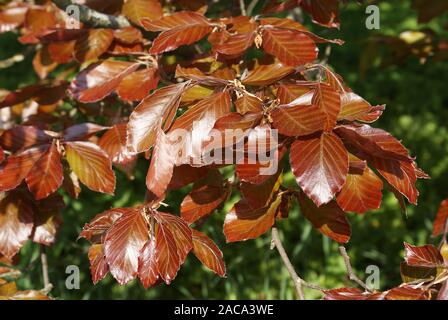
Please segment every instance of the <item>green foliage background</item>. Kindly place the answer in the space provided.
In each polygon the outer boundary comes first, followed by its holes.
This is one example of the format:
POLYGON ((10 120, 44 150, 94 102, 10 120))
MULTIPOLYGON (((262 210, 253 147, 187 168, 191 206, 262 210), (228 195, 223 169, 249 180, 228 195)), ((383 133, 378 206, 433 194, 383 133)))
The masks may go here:
MULTIPOLYGON (((432 223, 439 204, 448 194, 448 77, 448 63, 429 60, 422 65, 418 58, 410 57, 388 67, 380 67, 380 56, 374 57, 373 65, 363 76, 360 72, 361 60, 370 58, 366 40, 378 34, 397 35, 402 31, 432 28, 441 37, 447 39, 448 15, 443 15, 424 25, 417 24, 417 13, 411 7, 410 1, 378 1, 381 11, 381 28, 378 32, 365 29, 365 6, 354 4, 343 7, 341 15, 341 30, 328 30, 312 25, 307 17, 305 24, 318 34, 328 38, 335 37, 346 40, 345 46, 333 46, 329 62, 353 90, 374 104, 387 104, 387 110, 376 126, 386 129, 401 139, 417 158, 419 165, 432 176, 432 180, 419 181, 420 198, 418 207, 409 206, 407 217, 401 212, 397 202, 390 192, 385 192, 382 209, 359 216, 350 213, 353 235, 348 250, 357 273, 363 279, 367 265, 377 265, 381 272, 381 290, 400 284, 399 264, 403 256, 403 240, 418 245, 437 241, 430 238, 432 223)), ((270 238, 268 234, 256 240, 226 245, 222 230, 225 213, 237 199, 233 198, 201 228, 217 242, 224 254, 228 271, 226 279, 221 279, 203 268, 192 254, 181 269, 173 284, 145 290, 136 280, 125 286, 118 286, 110 275, 96 286, 91 283, 87 256, 88 244, 85 240, 76 241, 82 226, 97 214, 112 207, 131 206, 144 198, 145 188, 144 179, 148 162, 140 159, 135 181, 128 181, 125 176, 117 172, 118 181, 115 198, 90 192, 85 187, 78 202, 66 198, 67 207, 63 213, 64 223, 55 246, 48 249, 50 279, 54 286, 53 297, 66 299, 295 299, 294 289, 288 274, 275 250, 270 250, 270 238), (68 265, 78 265, 81 271, 81 290, 68 291, 65 286, 65 270, 68 265)), ((278 224, 287 252, 300 275, 307 280, 330 288, 351 285, 346 279, 343 261, 339 255, 336 244, 316 232, 294 206, 290 214, 290 218, 278 224)), ((22 249, 20 267, 24 274, 18 285, 24 289, 43 287, 39 259, 39 248, 34 244, 29 243, 22 249)), ((31 63, 33 54, 28 54, 25 60, 9 68, 0 70, 0 87, 12 90, 21 85, 29 84, 36 80, 31 63)), ((19 44, 15 33, 0 34, 0 60, 6 59, 17 53, 26 51, 26 47, 19 44)), ((175 211, 188 190, 182 190, 171 195, 167 201, 175 211)), ((320 298, 319 292, 306 290, 307 298, 320 298)), ((292 183, 293 177, 289 176, 286 182, 292 183)))

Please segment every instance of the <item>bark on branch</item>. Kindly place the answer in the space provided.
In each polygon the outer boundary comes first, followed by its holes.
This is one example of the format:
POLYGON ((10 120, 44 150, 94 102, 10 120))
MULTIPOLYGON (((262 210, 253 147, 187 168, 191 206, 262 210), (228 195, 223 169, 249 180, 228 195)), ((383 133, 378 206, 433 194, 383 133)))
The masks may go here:
POLYGON ((90 27, 97 28, 105 28, 118 29, 130 26, 130 22, 123 16, 114 16, 101 13, 90 8, 84 5, 74 3, 72 0, 53 0, 53 3, 59 8, 65 11, 68 6, 73 5, 78 7, 80 16, 79 18, 82 23, 90 27))
POLYGON ((272 231, 272 238, 273 244, 279 253, 281 258, 291 277, 294 283, 299 300, 304 300, 305 298, 303 291, 303 286, 312 289, 321 291, 326 290, 319 286, 305 281, 298 275, 293 266, 282 244, 277 228, 273 226, 272 231))
POLYGON ((371 292, 371 290, 363 281, 358 278, 354 272, 350 262, 350 259, 344 246, 339 246, 339 250, 344 260, 344 261, 346 267, 348 276, 350 280, 355 282, 360 286, 366 290, 366 291, 371 292))

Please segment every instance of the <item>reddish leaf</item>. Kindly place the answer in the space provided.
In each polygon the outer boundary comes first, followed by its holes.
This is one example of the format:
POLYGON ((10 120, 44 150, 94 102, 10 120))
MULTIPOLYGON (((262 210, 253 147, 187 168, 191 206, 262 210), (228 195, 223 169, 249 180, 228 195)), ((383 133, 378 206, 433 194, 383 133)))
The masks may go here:
POLYGON ((242 79, 243 83, 247 85, 260 86, 266 86, 275 82, 285 77, 293 72, 294 70, 291 66, 286 66, 279 62, 268 65, 261 65, 254 70, 248 73, 246 77, 242 79))
POLYGON ((314 22, 321 25, 328 27, 332 27, 339 28, 339 0, 302 0, 299 5, 308 13, 312 16, 314 22))
POLYGON ((338 116, 340 112, 341 106, 340 94, 336 91, 329 85, 325 83, 318 83, 315 87, 316 92, 313 99, 314 104, 315 104, 326 114, 327 120, 325 128, 327 131, 331 131, 335 127, 338 116))
POLYGON ((50 56, 52 60, 60 64, 68 63, 69 62, 73 60, 73 56, 75 48, 75 45, 76 41, 72 40, 74 41, 57 42, 53 42, 49 44, 48 45, 48 51, 50 56))
POLYGON ((389 290, 385 296, 386 300, 430 300, 431 298, 431 294, 429 290, 426 290, 418 288, 414 288, 410 286, 402 286, 389 290))
POLYGON ((273 225, 281 203, 281 197, 277 197, 271 204, 263 208, 256 210, 252 209, 247 202, 243 201, 238 202, 226 216, 224 224, 224 233, 226 237, 226 241, 229 242, 243 241, 256 238, 267 232, 273 225))
POLYGON ((156 254, 156 262, 157 268, 159 272, 160 277, 164 280, 166 284, 170 284, 171 282, 176 276, 181 264, 177 250, 176 243, 172 233, 165 225, 161 224, 157 224, 155 233, 156 237, 156 246, 155 250, 156 254))
POLYGON ((262 100, 255 96, 253 96, 248 94, 244 94, 234 102, 237 110, 240 114, 244 114, 248 112, 254 112, 254 113, 263 111, 262 110, 262 100))
POLYGON ((383 182, 371 169, 366 166, 360 173, 349 173, 347 177, 346 181, 336 199, 339 206, 345 211, 350 211, 358 213, 364 213, 369 210, 378 209, 381 203, 382 195, 383 182))
POLYGON ((324 300, 384 300, 384 294, 380 293, 374 293, 364 292, 357 288, 339 288, 337 289, 327 290, 323 291, 324 295, 324 300))
POLYGON ((125 45, 132 45, 134 44, 143 42, 143 36, 140 30, 136 28, 132 27, 127 27, 125 28, 119 29, 114 31, 114 34, 115 40, 125 45))
POLYGON ((354 125, 350 126, 338 126, 335 131, 345 142, 350 144, 358 150, 368 155, 383 158, 410 162, 412 161, 407 150, 400 142, 387 132, 381 129, 373 128, 368 125, 354 125))
POLYGON ((174 144, 169 139, 161 129, 159 129, 152 155, 150 166, 146 178, 146 187, 159 198, 163 197, 171 180, 176 159, 177 151, 174 144))
POLYGON ((226 270, 225 263, 223 259, 223 255, 221 251, 212 240, 203 233, 193 229, 193 252, 198 259, 208 268, 220 276, 225 278, 226 270))
POLYGON ((125 164, 130 162, 134 160, 136 156, 133 154, 128 152, 126 143, 127 127, 127 123, 124 123, 115 125, 104 134, 101 138, 99 142, 99 146, 102 150, 106 152, 113 163, 118 164, 125 164))
POLYGON ((142 23, 145 28, 150 31, 162 31, 162 33, 155 39, 149 52, 154 55, 169 51, 172 51, 183 45, 188 45, 198 41, 212 31, 212 26, 206 17, 194 12, 183 11, 166 16, 159 20, 151 21, 143 20, 142 23))
POLYGON ((233 35, 231 36, 223 43, 215 46, 214 49, 221 54, 231 56, 235 56, 243 54, 247 49, 253 45, 255 39, 256 33, 251 32, 249 33, 245 33, 233 35))
POLYGON ((35 164, 42 156, 49 147, 44 145, 45 146, 34 147, 23 151, 9 157, 6 162, 0 168, 0 190, 1 192, 10 190, 16 188, 26 177, 30 172, 35 164))
POLYGON ((124 78, 121 82, 117 88, 117 93, 122 100, 131 102, 132 101, 142 100, 148 95, 151 90, 156 89, 158 84, 159 80, 158 70, 154 68, 146 68, 141 70, 134 72, 124 78))
POLYGON ((142 19, 155 20, 161 18, 163 14, 162 6, 158 0, 129 0, 124 3, 123 7, 122 12, 130 21, 137 25, 142 26, 142 19))
POLYGON ((185 197, 181 205, 181 217, 190 224, 195 222, 199 219, 209 214, 219 206, 227 197, 230 190, 223 188, 223 180, 221 174, 214 170, 208 177, 195 183, 193 186, 193 190, 185 197))
POLYGON ((290 160, 292 169, 298 183, 303 190, 313 201, 318 206, 330 202, 334 195, 340 191, 344 184, 348 173, 349 165, 348 153, 340 139, 333 134, 324 133, 318 137, 314 137, 306 139, 299 139, 291 145, 290 160))
POLYGON ((84 238, 90 241, 95 244, 103 243, 107 232, 114 223, 124 214, 129 210, 126 208, 116 208, 104 212, 97 215, 88 223, 84 225, 83 230, 80 234, 78 238, 84 238))
POLYGON ((184 129, 192 132, 191 153, 189 156, 196 157, 200 157, 202 150, 202 144, 208 140, 210 132, 213 128, 217 119, 230 112, 231 106, 231 98, 228 92, 218 92, 200 101, 191 107, 180 117, 176 119, 171 129, 172 132, 177 129, 184 129))
POLYGON ((285 65, 294 67, 300 65, 313 62, 318 57, 318 50, 313 40, 303 33, 293 30, 286 30, 266 27, 263 31, 263 49, 268 53, 277 57, 285 65))
POLYGON ((35 164, 26 178, 26 182, 30 190, 33 194, 36 200, 39 200, 47 197, 51 194, 57 191, 57 189, 61 186, 63 178, 63 170, 61 162, 61 156, 55 141, 52 144, 35 164))
POLYGON ((107 60, 91 65, 80 73, 79 73, 71 85, 71 92, 74 97, 81 102, 86 103, 95 102, 101 100, 110 94, 119 86, 121 81, 127 76, 133 72, 138 68, 139 64, 130 62, 107 60))
POLYGON ((405 259, 407 264, 411 266, 426 267, 436 267, 440 266, 444 264, 444 260, 440 252, 435 246, 431 245, 426 245, 418 247, 419 246, 413 246, 405 242, 404 245, 406 250, 406 254, 405 259))
POLYGON ((334 200, 329 203, 318 207, 303 193, 299 194, 298 198, 302 214, 324 235, 340 243, 346 243, 349 241, 351 234, 351 229, 345 213, 344 213, 334 200))
POLYGON ((123 214, 111 227, 107 233, 104 245, 104 250, 107 262, 111 273, 120 284, 124 284, 132 280, 137 276, 139 263, 138 258, 143 247, 149 239, 148 228, 145 219, 139 209, 128 209, 123 214))
POLYGON ((385 178, 390 185, 400 193, 406 197, 410 203, 417 204, 417 200, 419 193, 415 186, 416 180, 415 168, 413 164, 407 162, 388 159, 381 158, 377 157, 372 157, 368 159, 368 160, 371 165, 376 168, 381 175, 385 178))
POLYGON ((94 244, 89 248, 88 255, 90 263, 91 278, 94 284, 96 284, 106 276, 109 271, 109 268, 105 257, 103 244, 94 244))
POLYGON ((160 277, 158 271, 157 267, 156 254, 156 239, 150 240, 146 243, 142 249, 139 257, 138 274, 140 280, 145 288, 149 288, 158 282, 160 277))
POLYGON ((109 128, 93 123, 83 123, 81 124, 77 124, 72 126, 65 129, 63 133, 63 137, 65 141, 84 140, 97 133, 105 130, 109 128))
POLYGON ((33 66, 36 73, 39 77, 41 79, 45 79, 51 72, 55 70, 58 65, 55 61, 53 61, 49 53, 47 45, 38 50, 33 60, 33 66))
POLYGON ((341 95, 341 110, 338 116, 337 120, 360 121, 370 123, 376 121, 382 114, 385 109, 385 106, 378 106, 372 107, 369 103, 359 96, 351 92, 347 92, 341 95))
POLYGON ((439 235, 444 234, 446 226, 448 219, 448 200, 444 200, 441 204, 437 213, 433 228, 432 235, 434 237, 439 235))
POLYGON ((185 260, 190 251, 193 249, 192 235, 192 231, 184 220, 179 217, 175 215, 161 212, 157 212, 155 215, 155 218, 159 225, 167 228, 171 233, 173 237, 177 249, 176 251, 179 258, 179 263, 182 264, 185 260))
POLYGON ((62 217, 60 212, 65 206, 63 198, 59 194, 54 194, 43 200, 35 202, 34 227, 34 231, 32 237, 33 242, 49 246, 53 244, 56 239, 56 235, 59 229, 62 224, 62 217))
POLYGON ((78 142, 65 142, 66 154, 66 158, 70 166, 82 183, 86 185, 90 190, 106 193, 113 194, 115 189, 115 175, 111 166, 111 162, 106 153, 93 143, 76 141, 78 142))
POLYGON ((7 32, 12 30, 23 24, 25 17, 28 8, 24 6, 23 7, 19 6, 13 6, 11 7, 7 7, 0 11, 0 33, 7 32))
MULTIPOLYGON (((298 98, 303 96, 306 94, 310 94, 310 88, 306 86, 293 84, 283 84, 278 86, 277 94, 276 94, 278 99, 279 99, 281 104, 286 105, 284 104, 289 104, 298 98)), ((302 99, 298 101, 303 101, 302 99)))
POLYGON ((88 33, 87 33, 77 40, 76 40, 74 56, 80 62, 96 59, 108 50, 113 41, 114 37, 114 32, 110 29, 90 29, 88 33))
POLYGON ((0 254, 4 255, 7 259, 12 259, 32 233, 33 223, 33 211, 29 204, 23 199, 19 193, 10 193, 0 200, 0 254))
POLYGON ((4 148, 11 151, 15 152, 19 150, 28 148, 35 145, 46 144, 50 142, 53 138, 50 133, 32 126, 16 126, 4 132, 0 137, 0 145, 4 148))
POLYGON ((322 131, 324 129, 325 121, 325 114, 318 107, 314 106, 296 105, 294 101, 287 105, 282 105, 272 111, 271 115, 273 122, 272 124, 274 128, 278 129, 279 133, 288 136, 303 136, 312 134, 318 131, 322 131))
POLYGON ((134 110, 129 119, 128 127, 127 141, 131 152, 142 152, 151 148, 155 141, 157 132, 160 127, 164 129, 169 128, 176 114, 177 109, 179 105, 182 94, 190 84, 187 82, 179 84, 171 85, 160 89, 156 91, 141 102, 134 110))

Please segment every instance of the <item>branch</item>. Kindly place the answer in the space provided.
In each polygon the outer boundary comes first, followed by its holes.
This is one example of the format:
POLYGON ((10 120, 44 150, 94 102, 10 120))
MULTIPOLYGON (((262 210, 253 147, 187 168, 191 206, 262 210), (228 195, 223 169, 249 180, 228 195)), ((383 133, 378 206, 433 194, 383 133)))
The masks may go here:
POLYGON ((254 10, 257 5, 259 0, 252 0, 248 7, 247 8, 247 15, 250 16, 252 15, 254 10))
POLYGON ((84 24, 91 27, 98 28, 105 28, 118 29, 126 27, 131 26, 130 22, 126 18, 122 16, 114 16, 101 13, 90 8, 84 5, 74 3, 72 0, 53 0, 53 2, 56 6, 62 10, 66 11, 67 7, 72 5, 78 7, 80 15, 79 20, 84 24))
POLYGON ((241 15, 246 16, 247 14, 245 6, 244 0, 239 0, 240 9, 241 11, 241 15))
POLYGON ((282 244, 277 228, 273 226, 272 231, 272 237, 273 245, 272 249, 275 247, 279 253, 285 266, 287 269, 294 283, 296 290, 297 296, 298 294, 299 299, 303 300, 305 299, 302 287, 306 287, 315 290, 324 291, 325 289, 319 286, 305 281, 298 275, 293 266, 282 244))
POLYGON ((49 288, 51 286, 52 288, 52 286, 49 280, 48 265, 47 257, 46 253, 46 249, 44 245, 41 245, 40 248, 41 252, 40 257, 41 257, 42 273, 44 285, 45 288, 49 288))
POLYGON ((347 271, 348 276, 350 280, 355 282, 364 289, 369 292, 373 292, 372 291, 363 281, 358 278, 354 272, 350 262, 350 259, 344 246, 339 246, 339 250, 344 260, 344 261, 347 271))

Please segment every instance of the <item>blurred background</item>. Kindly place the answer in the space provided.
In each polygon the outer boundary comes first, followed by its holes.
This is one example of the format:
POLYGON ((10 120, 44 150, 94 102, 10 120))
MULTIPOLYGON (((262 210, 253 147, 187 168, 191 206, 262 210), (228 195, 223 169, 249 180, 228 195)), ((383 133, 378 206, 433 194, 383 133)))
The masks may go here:
MULTIPOLYGON (((349 3, 341 8, 341 30, 329 30, 312 24, 308 17, 304 17, 304 24, 320 36, 346 40, 345 46, 333 46, 327 62, 346 80, 349 86, 373 105, 386 104, 387 108, 383 116, 375 125, 384 129, 399 137, 417 159, 419 166, 432 176, 432 180, 419 180, 420 197, 418 206, 408 206, 406 216, 391 193, 385 192, 381 209, 361 216, 350 214, 353 234, 347 248, 356 272, 363 280, 366 276, 365 271, 368 265, 379 266, 381 289, 387 289, 401 283, 399 266, 403 256, 403 240, 412 244, 438 243, 438 239, 430 239, 433 221, 440 202, 448 196, 448 11, 428 21, 428 12, 419 11, 411 5, 420 1, 403 0, 399 1, 369 1, 379 6, 381 17, 380 30, 368 30, 365 25, 367 4, 349 3)), ((132 206, 144 199, 145 189, 144 179, 149 163, 141 158, 133 181, 129 181, 124 174, 117 172, 117 188, 115 197, 99 195, 84 188, 78 201, 73 201, 66 197, 67 208, 63 211, 64 222, 55 245, 47 250, 50 280, 54 286, 51 296, 62 299, 295 299, 295 290, 276 250, 270 250, 270 237, 268 233, 259 239, 226 245, 222 229, 225 214, 237 200, 234 196, 201 227, 222 249, 227 266, 227 278, 223 279, 204 269, 194 256, 190 255, 171 286, 164 285, 146 290, 137 280, 120 287, 110 275, 95 286, 91 283, 87 253, 89 243, 84 240, 76 240, 84 224, 97 214, 112 207, 132 206), (81 272, 80 290, 67 290, 65 286, 67 265, 77 265, 81 272)), ((298 273, 306 280, 329 288, 353 286, 346 278, 343 260, 339 254, 337 244, 319 234, 300 214, 296 206, 291 210, 289 219, 277 223, 286 249, 298 273)), ((0 61, 5 60, 20 52, 25 53, 25 59, 8 66, 0 65, 0 87, 10 90, 35 82, 37 78, 32 67, 33 54, 26 53, 28 49, 17 41, 17 34, 10 32, 0 34, 0 61)), ((18 283, 23 290, 43 287, 38 245, 29 243, 21 250, 20 265, 23 275, 18 283)), ((166 201, 172 211, 178 212, 178 205, 189 190, 187 189, 172 193, 166 201)), ((321 298, 320 293, 306 289, 306 298, 321 298)), ((292 183, 293 177, 288 175, 285 183, 292 183)), ((323 55, 326 48, 323 44, 320 51, 323 55)))

